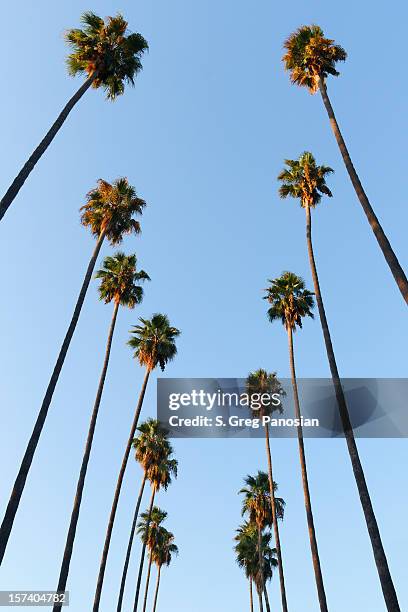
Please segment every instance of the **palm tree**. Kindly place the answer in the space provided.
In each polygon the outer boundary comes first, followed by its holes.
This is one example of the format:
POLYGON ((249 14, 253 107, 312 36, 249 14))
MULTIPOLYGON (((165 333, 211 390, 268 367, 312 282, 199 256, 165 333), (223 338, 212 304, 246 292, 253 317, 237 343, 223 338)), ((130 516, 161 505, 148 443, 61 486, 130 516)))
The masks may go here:
POLYGON ((134 417, 119 473, 107 529, 97 582, 93 608, 93 612, 97 612, 99 608, 106 565, 115 518, 122 485, 130 452, 138 423, 149 378, 152 371, 159 365, 163 372, 166 365, 174 358, 177 353, 175 341, 180 334, 178 329, 171 326, 168 317, 163 314, 156 314, 149 320, 140 318, 141 325, 135 326, 132 332, 133 336, 128 344, 135 350, 134 356, 145 369, 145 374, 134 417))
MULTIPOLYGON (((249 581, 250 601, 250 611, 253 612, 253 603, 252 586, 254 582, 259 596, 260 589, 262 585, 262 581, 260 581, 260 571, 258 549, 258 531, 257 526, 253 523, 247 521, 237 529, 237 534, 235 537, 236 544, 234 548, 238 565, 245 570, 246 577, 249 581)), ((272 578, 273 569, 278 566, 278 562, 276 558, 276 549, 270 548, 271 535, 270 531, 262 534, 262 542, 261 544, 264 570, 263 575, 264 594, 266 606, 269 612, 270 608, 266 587, 266 582, 272 578)))
POLYGON ((322 29, 316 25, 302 26, 288 37, 284 44, 286 52, 283 58, 286 69, 290 71, 290 76, 292 83, 308 88, 309 92, 315 94, 319 89, 329 118, 330 123, 348 173, 358 198, 374 234, 399 288, 406 302, 408 303, 408 280, 370 203, 355 169, 335 116, 327 91, 326 80, 329 75, 338 77, 339 73, 336 69, 336 63, 345 61, 347 56, 345 51, 340 45, 334 44, 334 40, 325 38, 322 29))
POLYGON ((157 420, 150 418, 139 426, 137 430, 140 434, 133 440, 133 446, 136 452, 134 456, 143 469, 142 482, 136 505, 123 569, 117 608, 117 612, 121 612, 128 569, 137 521, 142 498, 146 481, 150 480, 150 476, 153 470, 153 466, 157 466, 167 457, 171 455, 172 449, 167 439, 168 432, 160 424, 157 420))
POLYGON ((298 160, 286 160, 286 167, 277 178, 282 182, 279 193, 283 199, 289 196, 299 199, 306 213, 306 232, 309 261, 312 274, 316 299, 333 383, 343 429, 364 514, 385 601, 389 612, 399 612, 399 606, 378 526, 354 436, 347 405, 339 375, 321 293, 313 249, 311 227, 311 211, 320 201, 323 194, 331 198, 332 194, 325 182, 325 177, 332 172, 331 168, 324 166, 317 166, 312 153, 305 152, 298 160))
MULTIPOLYGON (((274 520, 271 509, 272 503, 270 495, 268 474, 259 470, 255 477, 248 475, 244 480, 246 486, 238 492, 244 495, 242 510, 242 514, 248 514, 250 522, 256 525, 257 529, 257 545, 259 568, 263 568, 262 551, 262 533, 265 527, 271 526, 274 520)), ((275 497, 275 520, 283 519, 284 513, 284 503, 283 499, 275 497)), ((260 612, 263 612, 262 594, 265 586, 263 576, 263 571, 260 571, 259 586, 258 592, 259 600, 260 612)), ((274 482, 274 491, 277 491, 277 486, 274 482)))
POLYGON ((153 612, 157 612, 156 611, 161 575, 161 570, 164 565, 169 566, 172 560, 173 556, 178 555, 179 549, 174 543, 174 535, 161 526, 158 531, 158 538, 155 546, 150 553, 153 561, 157 567, 157 579, 156 583, 153 607, 153 612))
MULTIPOLYGON (((108 336, 104 361, 98 387, 91 419, 74 501, 60 573, 57 592, 65 591, 73 548, 87 470, 106 376, 109 362, 112 342, 119 306, 125 306, 132 309, 143 300, 143 289, 140 284, 145 280, 150 280, 145 271, 136 271, 136 255, 127 256, 122 252, 118 252, 112 257, 106 257, 103 263, 103 268, 97 272, 96 277, 101 280, 99 291, 100 297, 106 304, 113 301, 114 305, 113 314, 108 336)), ((61 609, 61 604, 54 604, 54 612, 61 609)))
POLYGON ((148 48, 148 44, 139 33, 128 33, 128 24, 120 13, 114 17, 108 17, 106 21, 91 12, 84 12, 81 18, 83 29, 70 29, 65 35, 66 41, 73 51, 67 58, 68 73, 72 76, 79 74, 85 76, 85 81, 65 106, 43 139, 28 159, 4 195, 0 203, 0 221, 37 163, 45 152, 64 123, 72 109, 90 87, 96 88, 103 88, 106 92, 107 98, 113 101, 120 95, 124 93, 125 84, 134 85, 134 79, 142 68, 141 57, 148 48))
POLYGON ((99 180, 97 186, 87 194, 87 202, 82 208, 81 222, 83 226, 89 228, 96 239, 97 243, 89 263, 77 301, 71 321, 62 344, 30 438, 18 472, 10 498, 0 530, 0 565, 3 558, 26 481, 44 425, 52 399, 73 335, 77 325, 86 294, 102 244, 105 238, 113 245, 119 244, 125 234, 140 233, 140 224, 133 217, 141 214, 146 203, 137 196, 135 189, 129 184, 126 178, 121 178, 116 180, 111 184, 103 180, 99 180))
MULTIPOLYGON (((282 607, 284 612, 287 612, 287 601, 282 556, 278 521, 276 515, 276 508, 273 481, 273 473, 272 458, 269 439, 269 426, 266 422, 264 425, 266 444, 266 450, 268 465, 268 471, 269 491, 271 503, 272 519, 278 562, 282 607)), ((268 374, 263 368, 251 373, 250 373, 246 381, 246 388, 249 395, 267 393, 271 395, 277 393, 283 396, 284 392, 276 376, 276 373, 268 374)), ((257 415, 261 417, 265 416, 267 412, 271 412, 271 407, 268 411, 263 405, 257 415)))
MULTIPOLYGON (((270 284, 266 291, 266 298, 271 305, 268 311, 268 317, 271 322, 278 320, 282 322, 286 329, 288 337, 289 355, 296 418, 300 423, 301 415, 296 375, 293 345, 293 334, 297 327, 302 328, 302 319, 307 316, 313 318, 312 310, 314 306, 313 294, 305 288, 304 280, 290 272, 284 272, 279 279, 269 280, 270 284)), ((317 590, 321 612, 327 612, 328 610, 315 530, 308 479, 302 424, 298 424, 297 431, 302 481, 310 543, 317 590)))
POLYGON ((148 555, 149 559, 144 598, 143 608, 143 612, 146 612, 148 594, 152 564, 153 560, 152 551, 157 547, 161 535, 160 530, 164 528, 160 525, 167 518, 167 513, 156 506, 152 508, 150 518, 148 513, 143 513, 141 518, 142 518, 138 526, 138 533, 141 537, 143 543, 146 542, 146 545, 149 552, 148 555))
MULTIPOLYGON (((162 462, 156 465, 152 465, 150 471, 150 478, 152 485, 152 494, 149 508, 147 513, 142 514, 142 522, 139 526, 139 533, 142 533, 141 529, 143 524, 147 527, 142 538, 143 543, 140 561, 134 604, 133 612, 137 612, 137 608, 139 599, 144 562, 146 548, 148 544, 149 528, 153 515, 155 497, 160 488, 167 490, 172 481, 172 477, 177 478, 177 469, 178 461, 167 456, 162 462)), ((147 592, 150 575, 151 563, 150 563, 146 586, 145 601, 145 606, 147 599, 147 592)))

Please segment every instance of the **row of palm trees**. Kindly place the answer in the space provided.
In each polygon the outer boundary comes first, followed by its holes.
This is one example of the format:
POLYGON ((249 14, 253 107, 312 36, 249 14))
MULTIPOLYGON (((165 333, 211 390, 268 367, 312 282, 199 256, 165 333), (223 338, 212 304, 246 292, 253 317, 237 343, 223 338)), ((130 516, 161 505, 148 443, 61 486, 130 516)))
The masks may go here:
MULTIPOLYGON (((125 235, 140 232, 140 224, 134 217, 141 214, 146 203, 136 195, 135 190, 124 177, 111 183, 99 179, 97 186, 88 193, 85 205, 81 209, 81 223, 89 228, 96 239, 97 243, 88 266, 71 322, 62 345, 28 445, 19 469, 0 530, 0 559, 3 559, 21 499, 26 481, 45 422, 54 392, 74 333, 102 244, 105 237, 111 245, 118 245, 125 235)), ((115 328, 120 306, 132 309, 143 300, 143 282, 150 280, 147 272, 138 269, 136 255, 119 251, 104 259, 102 268, 96 272, 95 277, 100 280, 99 291, 100 299, 106 303, 113 303, 113 310, 108 332, 104 358, 79 474, 60 572, 57 590, 62 592, 66 589, 85 483, 103 391, 107 374, 115 328)), ((124 476, 140 415, 146 389, 151 372, 158 366, 163 370, 168 362, 175 356, 177 351, 175 341, 181 332, 171 325, 166 315, 156 314, 149 319, 139 318, 139 324, 133 327, 128 345, 133 349, 135 358, 145 369, 145 373, 119 474, 110 515, 95 596, 95 610, 99 605, 106 564, 115 517, 124 476)), ((156 480, 156 491, 167 482, 156 480)), ((167 469, 174 465, 168 460, 167 469)), ((55 603, 54 611, 61 608, 55 603)), ((169 446, 168 455, 172 454, 169 446)))
MULTIPOLYGON (((279 192, 282 198, 293 197, 299 200, 306 213, 306 233, 308 254, 314 286, 314 293, 307 289, 302 278, 291 272, 283 272, 281 276, 269 281, 265 297, 269 301, 268 317, 270 322, 281 321, 287 333, 289 358, 295 414, 300 423, 301 411, 296 374, 293 335, 296 329, 301 329, 304 317, 313 318, 314 296, 317 304, 338 407, 362 507, 364 514, 387 610, 396 612, 400 610, 396 593, 384 549, 350 421, 348 409, 340 379, 335 358, 321 292, 313 249, 311 230, 311 212, 321 200, 323 195, 333 197, 325 179, 333 170, 326 166, 318 166, 312 154, 308 152, 302 154, 298 160, 285 160, 286 168, 279 174, 278 179, 281 183, 279 192)), ((321 612, 328 612, 328 607, 319 554, 309 486, 302 426, 298 424, 297 431, 299 456, 306 515, 317 593, 321 612)), ((279 571, 282 606, 284 612, 288 611, 281 546, 278 526, 271 453, 268 427, 265 423, 265 430, 269 483, 270 522, 274 528, 277 562, 279 571)), ((275 374, 261 369, 247 375, 246 385, 248 393, 278 393, 282 396, 284 392, 275 374)), ((258 525, 258 543, 259 567, 261 567, 261 553, 262 547, 260 537, 261 521, 258 525)), ((264 406, 261 410, 261 417, 267 413, 264 406)), ((264 494, 261 502, 265 504, 268 497, 264 494)), ((260 416, 257 410, 256 417, 260 416)))
MULTIPOLYGON (((326 166, 318 166, 311 152, 305 152, 296 160, 285 160, 285 169, 277 177, 281 184, 279 192, 282 198, 291 197, 298 199, 306 214, 306 238, 309 262, 313 281, 314 291, 338 408, 356 483, 371 543, 383 594, 389 612, 399 612, 398 600, 386 557, 354 435, 336 361, 319 281, 313 247, 311 225, 311 214, 324 195, 331 198, 332 194, 326 183, 326 178, 333 170, 326 166)), ((301 324, 302 318, 312 315, 313 298, 311 292, 305 289, 302 279, 287 271, 279 279, 271 280, 266 292, 266 298, 271 304, 268 315, 271 322, 280 319, 287 330, 293 391, 296 411, 300 415, 300 408, 297 387, 293 343, 293 333, 301 324)), ((321 610, 327 610, 327 605, 314 532, 313 517, 310 506, 307 512, 316 580, 321 610)), ((300 454, 304 484, 305 498, 309 499, 302 433, 300 428, 298 432, 300 454)))
MULTIPOLYGON (((81 16, 82 27, 69 30, 65 37, 72 51, 67 60, 68 70, 71 75, 82 74, 87 77, 84 83, 66 105, 45 137, 24 165, 0 203, 0 219, 2 218, 38 161, 62 126, 72 109, 90 87, 104 89, 108 99, 113 100, 124 93, 125 85, 134 85, 135 78, 142 68, 141 59, 149 45, 140 34, 130 32, 126 20, 119 14, 104 20, 90 11, 81 16)), ((30 438, 18 471, 0 530, 0 563, 2 563, 28 476, 61 372, 72 340, 103 243, 107 241, 112 246, 120 245, 125 235, 139 234, 141 230, 139 219, 146 205, 126 179, 121 177, 111 183, 102 179, 90 190, 80 211, 82 225, 90 230, 96 241, 82 284, 70 323, 61 346, 30 438)), ((143 282, 150 280, 146 272, 138 269, 136 255, 119 251, 104 259, 102 267, 94 276, 100 281, 99 296, 106 303, 113 303, 112 317, 108 331, 105 353, 78 479, 57 588, 61 592, 66 588, 86 478, 103 391, 108 369, 113 338, 120 305, 132 309, 143 301, 143 282)), ((133 349, 135 359, 146 370, 119 472, 110 513, 95 594, 94 610, 98 610, 114 523, 126 468, 137 428, 149 377, 158 365, 162 370, 177 353, 175 340, 181 332, 171 325, 165 314, 155 314, 149 319, 139 318, 139 324, 132 329, 128 344, 133 349)), ((161 462, 145 464, 145 481, 150 480, 155 493, 162 487, 166 489, 177 469, 177 462, 171 458, 172 449, 167 442, 167 455, 163 451, 161 462)), ((160 568, 169 561, 176 550, 171 532, 162 531, 156 548, 152 546, 153 539, 143 543, 143 557, 148 547, 150 559, 160 568)), ((141 563, 135 605, 138 601, 143 563, 141 563)), ((140 495, 135 520, 141 503, 140 495)), ((149 510, 149 518, 153 508, 153 500, 149 510)), ((53 611, 61 609, 57 603, 53 611)), ((149 519, 145 526, 149 532, 149 519)))
POLYGON ((266 586, 267 582, 272 578, 273 569, 280 564, 277 558, 277 549, 269 547, 273 535, 267 530, 279 520, 283 520, 285 504, 284 500, 275 496, 277 485, 274 481, 272 487, 273 493, 271 497, 269 475, 261 470, 254 476, 248 475, 244 480, 245 486, 238 492, 244 495, 242 506, 242 515, 249 517, 237 530, 235 551, 238 565, 244 569, 246 576, 249 581, 250 597, 250 608, 253 612, 253 583, 255 586, 258 596, 260 612, 263 612, 263 600, 265 600, 266 610, 270 612, 269 599, 266 586))
POLYGON ((142 545, 133 610, 136 612, 140 597, 142 576, 147 549, 149 560, 143 603, 143 612, 146 611, 152 564, 156 564, 158 571, 153 610, 156 610, 158 592, 160 581, 161 569, 164 564, 169 565, 173 555, 178 554, 178 549, 174 542, 174 535, 166 530, 162 525, 168 514, 153 504, 160 489, 168 490, 173 478, 177 477, 178 463, 173 456, 173 449, 167 438, 168 433, 157 420, 150 418, 138 427, 138 436, 133 440, 132 444, 135 450, 135 457, 142 469, 142 479, 129 534, 129 539, 124 562, 117 604, 117 612, 121 612, 122 608, 129 565, 136 531, 141 536, 142 545), (141 503, 147 481, 151 486, 151 495, 148 510, 141 514, 141 521, 137 524, 141 503))

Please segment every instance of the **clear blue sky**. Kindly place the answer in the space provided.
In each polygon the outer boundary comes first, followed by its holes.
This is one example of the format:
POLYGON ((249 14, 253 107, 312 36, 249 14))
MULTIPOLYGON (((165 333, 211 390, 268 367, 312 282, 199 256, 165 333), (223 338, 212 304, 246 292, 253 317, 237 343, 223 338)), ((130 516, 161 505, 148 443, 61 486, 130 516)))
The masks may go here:
MULTIPOLYGON (((72 612, 83 612, 90 609, 113 489, 142 376, 125 343, 136 318, 162 310, 182 331, 178 357, 166 372, 170 376, 240 377, 260 366, 288 376, 286 336, 280 326, 267 323, 262 293, 266 280, 289 268, 311 282, 306 256, 303 213, 295 202, 279 202, 275 178, 285 157, 295 157, 307 148, 337 171, 329 180, 335 197, 316 209, 314 229, 316 255, 339 367, 343 377, 406 377, 406 310, 346 176, 320 99, 291 86, 280 62, 283 38, 302 23, 317 22, 350 54, 339 79, 329 81, 332 100, 366 189, 403 266, 408 264, 406 188, 406 79, 401 77, 406 32, 405 3, 399 0, 374 7, 347 0, 340 6, 321 1, 282 3, 232 1, 100 1, 94 5, 78 0, 65 3, 14 1, 3 6, 1 46, 3 91, 0 101, 2 156, 0 183, 2 193, 78 83, 65 74, 63 30, 77 25, 81 12, 91 9, 104 16, 120 10, 151 45, 136 86, 114 104, 105 101, 101 92, 88 91, 31 177, 0 226, 3 289, 0 310, 1 431, 0 462, 2 469, 0 496, 2 514, 77 294, 94 241, 79 223, 78 210, 96 179, 125 175, 147 201, 142 237, 125 240, 124 250, 137 253, 141 265, 151 276, 144 302, 137 311, 121 311, 89 469, 69 581, 72 612)), ((175 532, 181 555, 163 575, 159 612, 248 611, 247 583, 234 561, 232 537, 240 521, 240 501, 236 493, 244 475, 265 467, 263 441, 189 440, 175 443, 181 471, 177 483, 158 501, 169 513, 167 527, 175 532)), ((59 384, 22 501, 0 577, 0 588, 55 589, 82 452, 102 359, 111 308, 100 303, 93 283, 59 384)), ((381 612, 385 610, 344 441, 309 440, 307 444, 312 499, 330 612, 381 612)), ((407 440, 360 440, 359 447, 402 609, 408 608, 407 440)), ((275 476, 287 504, 282 539, 290 611, 318 611, 312 571, 295 440, 274 443, 275 476)), ((131 516, 141 473, 132 461, 127 475, 108 564, 101 612, 114 610, 131 516)), ((329 375, 319 323, 309 321, 295 339, 299 377, 329 375)), ((155 385, 152 381, 145 403, 144 416, 155 414, 155 385)), ((138 553, 131 563, 128 602, 133 598, 138 553)), ((270 596, 273 609, 279 610, 278 580, 274 576, 270 596)))

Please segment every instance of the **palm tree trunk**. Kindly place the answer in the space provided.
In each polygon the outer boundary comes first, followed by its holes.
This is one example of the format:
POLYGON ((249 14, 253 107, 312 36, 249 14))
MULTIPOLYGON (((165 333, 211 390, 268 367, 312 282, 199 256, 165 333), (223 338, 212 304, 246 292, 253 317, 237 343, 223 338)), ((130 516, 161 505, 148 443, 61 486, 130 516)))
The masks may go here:
POLYGON ((154 501, 156 490, 156 488, 153 484, 152 489, 152 493, 150 505, 148 513, 146 528, 146 534, 143 543, 140 561, 136 591, 133 612, 137 612, 138 601, 140 592, 142 575, 143 571, 144 561, 147 544, 148 534, 150 522, 154 501))
POLYGON ((25 181, 28 177, 41 157, 45 152, 64 123, 70 112, 76 104, 93 83, 96 77, 96 73, 93 73, 82 85, 70 99, 61 112, 43 139, 26 162, 8 189, 0 202, 0 221, 19 192, 25 181))
POLYGON ((4 517, 0 530, 0 565, 1 565, 25 485, 26 481, 34 456, 44 425, 56 386, 76 327, 99 253, 106 233, 102 232, 99 237, 88 266, 76 304, 72 318, 64 339, 38 415, 17 475, 4 517))
POLYGON ((138 516, 142 498, 146 481, 146 472, 144 475, 136 506, 131 529, 129 539, 126 555, 122 576, 119 595, 118 600, 117 608, 117 612, 121 612, 126 581, 128 569, 130 558, 134 537, 138 516))
POLYGON ((309 205, 305 206, 306 214, 306 230, 309 259, 322 329, 332 378, 343 429, 364 514, 385 601, 388 612, 401 612, 382 542, 378 526, 357 448, 346 402, 338 371, 321 294, 313 250, 311 228, 311 213, 309 205))
POLYGON ((250 600, 250 612, 254 612, 253 601, 253 593, 252 582, 252 578, 250 578, 249 581, 250 600))
POLYGON ((99 608, 107 560, 113 528, 121 490, 122 485, 130 452, 138 423, 148 381, 151 372, 147 368, 143 382, 137 406, 126 447, 119 474, 114 496, 105 539, 95 593, 93 608, 93 612, 98 612, 99 608))
POLYGON ((324 81, 320 78, 319 83, 319 88, 330 122, 335 137, 341 153, 344 162, 357 196, 366 215, 369 223, 397 284, 406 302, 408 303, 408 281, 404 271, 401 266, 379 221, 373 210, 355 169, 335 116, 333 108, 330 101, 324 81))
POLYGON ((267 612, 270 612, 270 607, 269 600, 267 592, 266 586, 264 583, 263 590, 265 600, 266 608, 267 612))
POLYGON ((151 573, 152 560, 150 556, 149 560, 147 577, 146 582, 145 592, 144 599, 143 608, 143 612, 147 612, 146 611, 147 602, 149 585, 151 573))
POLYGON ((279 575, 282 606, 283 612, 288 612, 283 564, 282 557, 280 539, 278 521, 276 513, 276 507, 274 489, 273 482, 274 484, 272 465, 272 461, 269 438, 269 429, 268 424, 265 424, 265 428, 266 448, 268 464, 268 472, 271 506, 273 524, 275 543, 277 554, 279 575))
MULTIPOLYGON (((303 426, 299 425, 297 431, 302 480, 305 504, 310 544, 316 584, 320 608, 321 612, 328 612, 327 604, 321 568, 312 510, 308 479, 306 460, 302 427, 303 426)), ((295 407, 295 416, 300 422, 301 416, 294 357, 292 328, 288 325, 287 329, 288 333, 289 355, 295 407)))
MULTIPOLYGON (((159 566, 158 569, 157 579, 155 592, 153 608, 152 612, 156 612, 157 602, 159 589, 161 573, 161 566, 159 566)), ((253 610, 251 607, 251 612, 253 612, 253 610)))
MULTIPOLYGON (((263 565, 262 542, 262 534, 260 526, 258 524, 258 553, 259 573, 260 583, 258 591, 259 593, 259 598, 260 612, 263 612, 262 594, 264 586, 264 570, 263 565)), ((133 611, 136 612, 136 610, 133 611)))
POLYGON ((257 587, 258 594, 259 608, 260 612, 263 612, 263 605, 262 594, 262 590, 258 588, 257 587))
MULTIPOLYGON (((113 314, 109 331, 104 361, 92 414, 83 458, 77 485, 76 493, 73 506, 60 573, 57 590, 57 592, 61 592, 65 591, 73 549, 82 498, 87 470, 94 436, 97 419, 109 362, 113 336, 120 302, 116 302, 114 307, 113 314)), ((53 605, 53 612, 57 612, 61 610, 62 604, 58 603, 53 605)))

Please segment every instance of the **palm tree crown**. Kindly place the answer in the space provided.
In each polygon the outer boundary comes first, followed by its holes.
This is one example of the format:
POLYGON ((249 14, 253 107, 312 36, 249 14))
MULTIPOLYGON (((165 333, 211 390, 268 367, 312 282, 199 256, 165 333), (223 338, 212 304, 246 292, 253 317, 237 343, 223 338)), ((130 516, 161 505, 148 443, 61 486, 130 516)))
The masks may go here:
MULTIPOLYGON (((255 524, 261 529, 272 524, 272 517, 268 474, 259 470, 256 476, 248 475, 244 480, 246 486, 238 492, 244 494, 242 510, 243 515, 247 513, 251 522, 255 524)), ((275 497, 276 514, 278 519, 283 519, 285 503, 283 499, 275 497)), ((274 481, 273 486, 275 491, 278 489, 277 485, 274 481)))
POLYGON ((141 514, 141 520, 138 525, 137 533, 141 536, 141 538, 147 545, 149 549, 153 548, 157 541, 158 535, 158 529, 161 524, 167 517, 167 512, 154 505, 150 513, 148 511, 141 514))
POLYGON ((135 450, 135 455, 136 459, 142 467, 147 473, 153 464, 160 464, 173 453, 173 449, 167 438, 168 432, 163 428, 158 420, 149 418, 138 427, 138 435, 133 441, 133 446, 135 450))
POLYGON ((143 298, 143 289, 138 283, 151 279, 144 270, 136 271, 137 258, 135 254, 127 256, 122 252, 118 252, 113 256, 109 256, 104 259, 103 268, 98 271, 95 276, 101 280, 99 291, 100 299, 107 303, 113 301, 118 304, 132 308, 141 303, 143 298))
POLYGON ((67 65, 69 74, 75 77, 78 73, 88 76, 94 76, 93 87, 98 88, 102 87, 106 92, 108 99, 113 100, 119 95, 124 93, 125 83, 134 86, 134 77, 142 70, 141 57, 148 48, 148 44, 140 33, 128 33, 128 24, 121 14, 103 19, 92 12, 85 12, 81 17, 83 28, 70 29, 65 35, 66 41, 73 51, 67 58, 67 65))
MULTIPOLYGON (((246 392, 251 396, 254 394, 258 395, 267 394, 271 395, 274 394, 278 394, 282 397, 286 394, 280 382, 277 377, 276 372, 270 373, 261 368, 253 372, 250 372, 246 380, 246 392)), ((262 415, 267 414, 274 410, 280 412, 284 411, 281 404, 278 406, 264 406, 259 410, 256 411, 258 415, 260 411, 262 415)))
MULTIPOLYGON (((257 528, 255 524, 247 521, 236 530, 237 534, 234 539, 237 543, 234 547, 236 554, 236 560, 239 567, 244 569, 246 577, 254 580, 258 590, 261 588, 259 561, 257 528)), ((276 557, 276 549, 270 547, 270 542, 272 537, 270 532, 262 533, 261 548, 263 560, 264 583, 272 578, 273 569, 277 567, 278 563, 276 557)))
POLYGON ((173 458, 166 457, 161 459, 158 463, 152 463, 148 469, 148 478, 157 491, 162 487, 166 491, 172 482, 172 477, 177 478, 178 470, 178 461, 173 458))
POLYGON ((146 319, 140 318, 141 325, 136 325, 131 331, 132 337, 128 342, 129 346, 135 350, 134 357, 138 359, 140 364, 146 366, 149 370, 153 370, 158 364, 163 372, 166 365, 170 361, 175 357, 177 350, 175 340, 181 333, 177 328, 171 326, 168 317, 163 314, 154 314, 151 319, 146 319))
POLYGON ((179 550, 176 544, 174 544, 174 535, 162 526, 160 524, 157 529, 157 535, 155 545, 150 550, 150 555, 153 562, 160 568, 164 565, 169 566, 173 556, 178 555, 179 550))
POLYGON ((285 163, 287 167, 278 175, 278 179, 282 184, 279 190, 279 194, 281 198, 291 197, 300 199, 301 207, 308 205, 314 208, 321 200, 322 194, 332 198, 332 193, 326 184, 325 177, 329 174, 333 173, 333 169, 325 165, 318 166, 314 157, 311 152, 305 152, 296 160, 286 159, 285 163))
POLYGON ((97 238, 104 232, 111 244, 116 245, 121 242, 125 234, 140 233, 140 223, 132 218, 136 215, 141 215, 146 202, 137 196, 136 191, 128 182, 127 178, 118 178, 112 184, 100 178, 96 187, 87 194, 87 202, 80 210, 82 211, 81 220, 82 225, 89 227, 93 235, 97 238))
POLYGON ((297 326, 302 328, 302 319, 306 316, 314 318, 312 310, 314 307, 314 294, 306 289, 303 279, 291 272, 282 272, 281 277, 268 281, 270 284, 266 290, 267 294, 263 299, 267 299, 271 306, 268 311, 269 320, 273 322, 280 319, 286 328, 295 331, 297 326))
POLYGON ((302 86, 307 87, 311 93, 315 93, 318 89, 320 79, 324 79, 329 75, 338 76, 339 72, 336 69, 336 63, 340 61, 345 61, 347 56, 346 52, 340 45, 334 44, 334 40, 325 38, 323 31, 318 25, 312 25, 310 26, 302 26, 289 36, 284 45, 286 52, 282 59, 285 65, 286 70, 290 71, 290 76, 292 83, 302 86))

